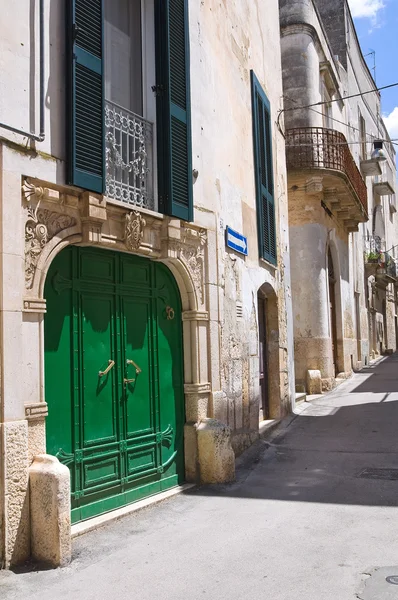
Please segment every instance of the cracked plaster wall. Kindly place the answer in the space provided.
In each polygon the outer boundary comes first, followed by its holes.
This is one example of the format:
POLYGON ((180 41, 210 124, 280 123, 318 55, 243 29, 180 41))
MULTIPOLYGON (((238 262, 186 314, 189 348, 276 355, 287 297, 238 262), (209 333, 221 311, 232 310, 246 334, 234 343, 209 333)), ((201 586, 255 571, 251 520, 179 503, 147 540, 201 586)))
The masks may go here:
POLYGON ((209 211, 213 212, 217 240, 214 254, 209 247, 209 261, 216 261, 216 283, 211 291, 217 300, 216 310, 210 313, 211 324, 214 315, 214 325, 211 330, 212 366, 217 365, 213 372, 213 389, 217 390, 215 379, 221 392, 213 397, 213 416, 229 424, 233 431, 233 447, 238 454, 258 435, 259 406, 257 292, 265 283, 274 291, 278 304, 279 317, 278 348, 282 357, 280 371, 271 375, 279 383, 278 402, 282 413, 290 409, 294 390, 294 379, 291 319, 287 325, 287 314, 291 314, 291 305, 284 142, 275 125, 277 112, 281 105, 282 84, 280 70, 279 17, 277 2, 244 1, 235 3, 206 0, 190 6, 191 37, 192 99, 194 166, 200 173, 194 188, 196 215, 200 219, 209 211), (254 70, 270 100, 271 108, 278 242, 278 271, 258 260, 258 249, 254 183, 250 70, 254 70), (244 258, 225 249, 224 230, 226 224, 248 237, 248 257, 244 258), (209 105, 202 101, 205 96, 209 99, 209 105), (242 317, 237 317, 237 309, 242 311, 242 317))

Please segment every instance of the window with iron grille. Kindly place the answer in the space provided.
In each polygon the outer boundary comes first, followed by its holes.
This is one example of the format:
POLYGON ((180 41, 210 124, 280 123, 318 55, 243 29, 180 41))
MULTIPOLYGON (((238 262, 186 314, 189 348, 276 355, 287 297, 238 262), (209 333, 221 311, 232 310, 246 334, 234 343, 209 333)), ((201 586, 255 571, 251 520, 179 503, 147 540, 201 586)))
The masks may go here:
POLYGON ((191 222, 193 216, 189 67, 188 0, 69 0, 68 5, 67 38, 68 42, 69 80, 69 154, 68 183, 105 195, 109 198, 130 205, 156 210, 191 222))

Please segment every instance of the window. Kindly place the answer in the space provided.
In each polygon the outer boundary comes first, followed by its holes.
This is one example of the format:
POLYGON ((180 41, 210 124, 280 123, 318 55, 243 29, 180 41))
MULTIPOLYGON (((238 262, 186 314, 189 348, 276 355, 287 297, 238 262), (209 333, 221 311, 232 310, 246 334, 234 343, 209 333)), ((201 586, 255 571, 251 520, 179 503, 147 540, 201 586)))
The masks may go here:
POLYGON ((105 78, 105 99, 122 107, 138 115, 143 116, 142 47, 142 13, 141 0, 104 0, 104 6, 105 18, 104 22, 105 56, 104 74, 105 78))
POLYGON ((70 0, 67 38, 69 42, 69 165, 68 182, 125 203, 157 210, 184 220, 193 220, 190 112, 188 13, 188 0, 70 0))
POLYGON ((332 122, 333 124, 332 117, 332 109, 331 96, 325 82, 324 77, 321 76, 321 100, 324 104, 322 106, 321 110, 323 117, 323 127, 325 128, 332 129, 333 127, 332 122))
POLYGON ((359 113, 359 122, 360 144, 360 159, 362 160, 366 160, 367 156, 366 139, 366 125, 365 120, 362 116, 360 112, 359 113))
POLYGON ((154 22, 153 3, 140 0, 104 0, 104 67, 105 89, 105 165, 106 172, 105 196, 121 201, 155 210, 159 209, 156 194, 155 143, 156 99, 147 82, 155 80, 154 22))
POLYGON ((277 260, 274 193, 272 147, 272 137, 269 101, 253 71, 251 71, 254 150, 254 159, 258 229, 259 251, 260 257, 276 265, 277 260))

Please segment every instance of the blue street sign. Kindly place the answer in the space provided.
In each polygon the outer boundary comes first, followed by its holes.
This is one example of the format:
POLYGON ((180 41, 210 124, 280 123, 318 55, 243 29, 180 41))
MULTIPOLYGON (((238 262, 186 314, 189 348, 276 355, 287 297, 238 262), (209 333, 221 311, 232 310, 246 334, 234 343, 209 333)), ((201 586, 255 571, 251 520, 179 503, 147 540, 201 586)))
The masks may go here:
POLYGON ((248 252, 247 243, 247 238, 241 234, 233 230, 228 226, 226 228, 226 245, 230 248, 246 256, 247 256, 248 252))

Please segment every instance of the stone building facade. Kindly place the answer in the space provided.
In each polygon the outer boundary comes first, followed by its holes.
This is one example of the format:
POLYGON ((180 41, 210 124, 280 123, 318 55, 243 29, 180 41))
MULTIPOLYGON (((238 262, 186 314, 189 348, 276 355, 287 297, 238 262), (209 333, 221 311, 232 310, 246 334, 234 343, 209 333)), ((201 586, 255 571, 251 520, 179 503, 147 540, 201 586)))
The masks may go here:
POLYGON ((184 0, 111 2, 73 0, 67 20, 63 0, 10 0, 1 20, 0 142, 1 380, 0 562, 5 568, 33 556, 55 565, 67 562, 70 554, 70 514, 74 523, 184 482, 224 482, 234 478, 234 457, 258 438, 260 419, 281 417, 291 410, 294 394, 293 342, 285 142, 274 121, 282 106, 282 88, 278 2, 188 2, 184 0), (226 244, 226 227, 239 234, 237 252, 226 244))
POLYGON ((381 117, 380 96, 362 54, 346 0, 300 0, 294 3, 282 0, 280 7, 285 129, 288 173, 289 221, 292 273, 296 386, 299 391, 316 391, 331 389, 337 376, 344 377, 379 354, 397 347, 396 330, 396 313, 397 254, 393 248, 398 242, 398 235, 395 199, 395 154, 381 117), (372 157, 375 140, 382 140, 385 160, 381 162, 372 157))

